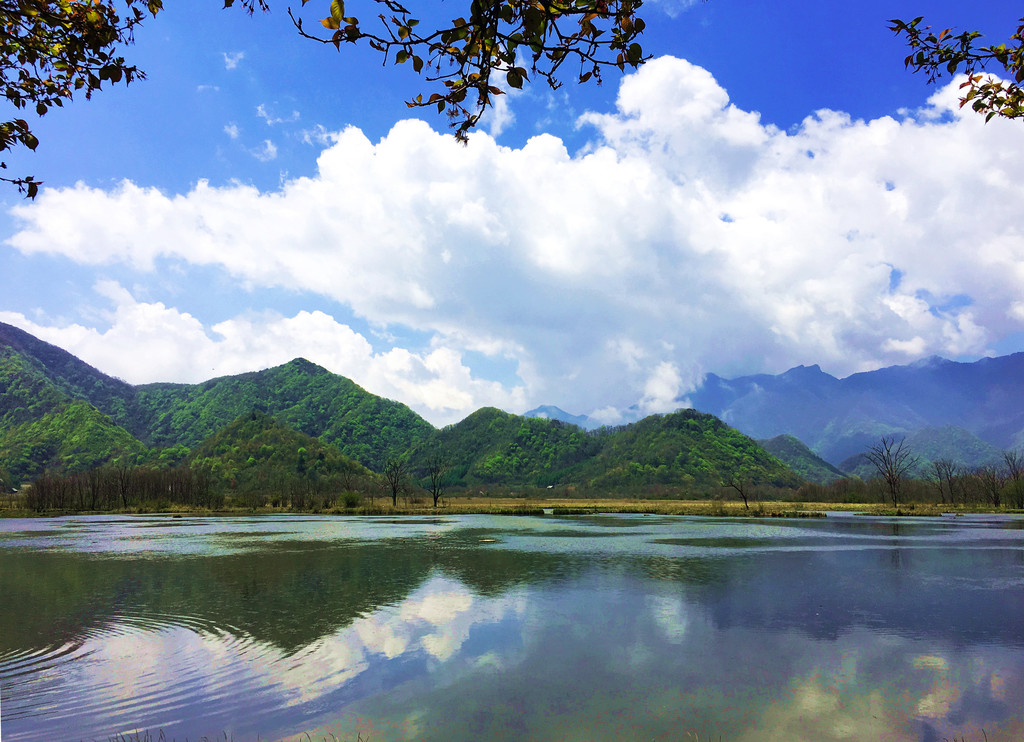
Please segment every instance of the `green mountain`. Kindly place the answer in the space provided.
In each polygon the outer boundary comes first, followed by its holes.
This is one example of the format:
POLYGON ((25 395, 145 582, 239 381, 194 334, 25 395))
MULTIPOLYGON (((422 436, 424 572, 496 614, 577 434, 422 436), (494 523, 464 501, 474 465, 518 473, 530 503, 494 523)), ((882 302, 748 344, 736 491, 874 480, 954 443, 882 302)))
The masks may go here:
POLYGON ((301 432, 334 444, 347 456, 378 471, 389 454, 405 452, 434 432, 433 426, 405 405, 369 393, 347 378, 336 375, 304 359, 296 359, 286 364, 266 370, 219 378, 198 384, 149 384, 136 387, 138 416, 126 425, 146 444, 158 447, 182 444, 192 448, 238 417, 254 410, 263 412, 301 432))
MULTIPOLYGON (((933 463, 942 459, 949 460, 967 470, 989 465, 1002 466, 1004 452, 970 432, 956 426, 949 425, 938 427, 925 427, 905 435, 905 444, 915 461, 911 476, 929 478, 934 474, 933 463)), ((857 454, 843 461, 838 467, 850 475, 866 480, 878 477, 878 471, 864 454, 857 454)))
POLYGON ((453 465, 447 478, 454 483, 469 485, 494 483, 546 485, 560 483, 570 478, 574 467, 597 452, 599 445, 595 438, 578 427, 555 420, 517 416, 494 408, 482 408, 458 423, 439 431, 413 453, 411 464, 414 471, 425 468, 426 459, 434 452, 440 452, 453 465))
POLYGON ((96 467, 113 460, 137 461, 145 452, 145 446, 88 402, 73 398, 71 393, 81 389, 75 383, 81 376, 59 383, 60 377, 52 378, 47 365, 10 347, 0 345, 0 466, 15 483, 35 478, 47 470, 80 471, 96 467))
POLYGON ((558 420, 522 417, 485 407, 460 422, 441 431, 413 456, 413 470, 422 470, 430 452, 441 452, 453 464, 449 478, 452 483, 469 485, 487 483, 546 485, 573 484, 600 489, 657 485, 681 486, 704 490, 736 477, 762 483, 796 487, 800 478, 747 437, 712 416, 690 410, 648 417, 631 425, 589 432, 558 420))
POLYGON ((404 405, 372 395, 351 381, 300 358, 272 369, 218 378, 198 384, 152 384, 133 386, 103 374, 66 352, 11 327, 0 324, 0 468, 6 468, 16 482, 31 479, 46 470, 73 471, 127 459, 165 469, 187 460, 227 487, 253 488, 272 480, 283 482, 294 473, 307 485, 321 477, 365 475, 355 462, 380 472, 389 456, 408 456, 412 473, 423 472, 430 457, 441 452, 451 464, 447 479, 453 484, 555 485, 572 483, 601 488, 656 485, 708 488, 737 477, 756 482, 795 485, 799 478, 754 442, 710 415, 689 411, 650 417, 628 426, 591 432, 558 420, 521 417, 487 407, 440 431, 404 405))
POLYGON ((808 448, 802 441, 791 435, 780 435, 773 438, 757 441, 760 446, 806 480, 820 484, 829 484, 848 475, 825 461, 808 448))
POLYGON ((926 427, 915 431, 907 435, 906 442, 909 449, 918 460, 918 469, 926 472, 930 470, 932 462, 942 459, 947 459, 966 467, 971 468, 992 464, 1003 465, 1002 450, 964 429, 951 425, 935 427, 926 427))
MULTIPOLYGON (((36 338, 30 334, 10 325, 0 323, 0 365, 7 359, 16 359, 17 371, 30 377, 36 393, 42 393, 41 383, 45 380, 49 389, 60 394, 62 400, 85 400, 121 425, 130 417, 134 396, 134 388, 127 383, 103 373, 64 350, 36 338)), ((12 380, 0 369, 4 383, 0 385, 0 423, 4 422, 4 412, 18 409, 17 400, 4 397, 14 391, 6 386, 12 380)), ((52 399, 52 393, 46 392, 46 399, 52 399)), ((12 366, 7 366, 7 372, 12 371, 12 366)))
POLYGON ((628 426, 612 429, 602 429, 595 434, 601 444, 599 452, 579 468, 579 475, 593 487, 610 487, 649 484, 692 486, 700 489, 717 486, 732 479, 779 486, 798 486, 801 480, 787 466, 760 447, 755 441, 710 414, 685 409, 666 415, 648 417, 628 426))
POLYGON ((337 490, 353 489, 357 480, 369 476, 370 472, 360 464, 347 457, 335 446, 299 432, 263 413, 253 412, 237 418, 198 446, 189 457, 189 464, 195 470, 209 472, 214 486, 241 492, 283 490, 297 483, 308 490, 316 490, 329 483, 337 490))
MULTIPOLYGON (((389 454, 405 452, 435 432, 433 426, 405 405, 369 393, 350 380, 300 358, 272 369, 213 379, 199 384, 152 384, 133 386, 100 372, 69 353, 9 325, 0 325, 0 441, 13 435, 10 426, 38 420, 44 415, 57 412, 73 401, 87 402, 108 418, 109 425, 123 429, 119 435, 107 430, 102 445, 134 438, 133 451, 182 447, 190 450, 240 416, 257 409, 306 434, 336 444, 346 456, 378 470, 389 454)), ((5 464, 11 472, 40 472, 41 462, 33 466, 5 464)), ((22 445, 18 436, 8 446, 22 445)))

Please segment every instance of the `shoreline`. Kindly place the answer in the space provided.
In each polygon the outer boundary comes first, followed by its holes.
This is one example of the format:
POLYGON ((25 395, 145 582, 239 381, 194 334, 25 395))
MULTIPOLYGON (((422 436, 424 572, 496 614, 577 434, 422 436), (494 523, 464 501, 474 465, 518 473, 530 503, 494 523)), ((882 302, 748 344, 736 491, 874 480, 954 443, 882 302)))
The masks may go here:
POLYGON ((469 515, 551 516, 619 514, 687 516, 718 518, 825 518, 827 512, 843 512, 869 516, 894 517, 953 517, 965 515, 1024 515, 1021 509, 946 505, 931 503, 906 503, 897 508, 882 503, 840 503, 779 501, 753 502, 747 507, 738 501, 700 500, 648 500, 559 498, 533 499, 455 497, 435 509, 432 505, 376 503, 349 508, 334 506, 329 508, 307 510, 267 507, 256 508, 236 507, 216 509, 146 506, 101 511, 69 510, 38 512, 22 509, 0 509, 0 518, 52 518, 83 515, 106 515, 117 516, 158 515, 170 517, 246 517, 272 515, 364 517, 469 515))

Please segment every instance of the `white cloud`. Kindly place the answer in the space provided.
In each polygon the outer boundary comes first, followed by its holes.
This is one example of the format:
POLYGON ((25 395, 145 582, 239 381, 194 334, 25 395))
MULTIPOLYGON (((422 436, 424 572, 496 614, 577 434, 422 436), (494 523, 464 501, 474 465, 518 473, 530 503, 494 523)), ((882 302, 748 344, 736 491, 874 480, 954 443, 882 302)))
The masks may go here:
MULTIPOLYGON (((682 60, 661 57, 621 81, 616 113, 584 115, 580 125, 594 133, 592 145, 574 156, 558 138, 542 134, 513 150, 478 132, 466 148, 420 121, 401 121, 376 144, 352 127, 329 137, 314 177, 292 179, 270 193, 243 184, 215 187, 201 181, 189 192, 174 196, 126 182, 108 191, 86 187, 46 190, 32 203, 13 207, 22 227, 9 243, 25 254, 58 254, 85 265, 124 264, 145 275, 163 258, 218 271, 249 287, 314 293, 347 307, 376 326, 411 328, 434 339, 427 352, 397 347, 368 364, 389 391, 414 405, 438 404, 467 413, 484 399, 502 399, 508 410, 548 403, 613 422, 630 405, 650 410, 667 408, 708 370, 727 375, 816 363, 839 375, 932 354, 984 353, 997 339, 1024 329, 1024 234, 1018 212, 1024 197, 1024 146, 1017 124, 962 114, 956 100, 957 79, 934 95, 927 110, 911 116, 857 122, 840 112, 818 111, 793 131, 781 132, 735 106, 708 72, 682 60), (523 385, 486 387, 462 360, 470 350, 513 364, 523 385)), ((267 328, 283 327, 286 320, 233 320, 231 337, 210 346, 232 362, 256 367, 278 340, 267 328)), ((172 325, 188 324, 188 306, 181 306, 172 325)), ((199 329, 212 337, 219 326, 199 329)))
POLYGON ((330 131, 320 124, 317 124, 310 129, 304 130, 299 134, 302 142, 308 145, 330 146, 336 143, 340 137, 340 133, 330 131))
POLYGON ((245 56, 245 52, 223 52, 222 54, 226 70, 233 70, 237 68, 242 60, 245 56))
POLYGON ((263 162, 268 162, 275 159, 278 153, 276 145, 269 140, 264 140, 264 141, 261 147, 251 150, 251 154, 257 159, 263 162))
POLYGON ((265 104, 259 104, 256 109, 256 112, 259 117, 264 119, 269 126, 272 126, 283 123, 291 123, 299 120, 300 116, 299 112, 293 110, 291 114, 286 117, 282 117, 274 115, 270 112, 265 104))
POLYGON ((109 327, 104 332, 75 323, 60 328, 39 324, 18 313, 0 311, 0 320, 19 327, 70 352, 103 371, 137 384, 171 379, 192 382, 279 365, 300 356, 351 379, 373 393, 405 402, 439 426, 459 420, 467 410, 489 405, 505 408, 521 408, 525 403, 522 389, 475 378, 457 350, 440 344, 419 354, 398 348, 382 353, 375 352, 366 337, 321 312, 301 312, 289 318, 273 312, 241 315, 206 328, 195 317, 158 303, 139 302, 125 289, 114 281, 99 281, 94 290, 114 307, 103 316, 109 327))
POLYGON ((236 139, 239 137, 240 133, 239 127, 233 122, 232 122, 224 126, 224 132, 232 139, 236 139))
POLYGON ((487 110, 480 124, 486 128, 491 137, 497 138, 516 120, 509 104, 509 92, 505 94, 493 96, 491 107, 487 110))

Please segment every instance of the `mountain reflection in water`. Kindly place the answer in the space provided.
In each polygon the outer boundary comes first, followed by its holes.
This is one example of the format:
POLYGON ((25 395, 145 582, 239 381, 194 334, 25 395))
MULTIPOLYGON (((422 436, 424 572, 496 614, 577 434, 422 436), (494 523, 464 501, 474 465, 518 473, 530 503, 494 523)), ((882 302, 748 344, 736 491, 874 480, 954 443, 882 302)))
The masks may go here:
POLYGON ((817 521, 746 521, 630 516, 508 518, 480 516, 388 520, 296 516, 233 519, 88 517, 0 522, 0 709, 4 740, 105 740, 115 733, 161 729, 168 739, 233 736, 236 741, 311 738, 462 740, 495 739, 679 739, 691 734, 730 741, 879 739, 931 741, 954 737, 1024 740, 1024 531, 1009 518, 892 519, 839 516, 817 521))

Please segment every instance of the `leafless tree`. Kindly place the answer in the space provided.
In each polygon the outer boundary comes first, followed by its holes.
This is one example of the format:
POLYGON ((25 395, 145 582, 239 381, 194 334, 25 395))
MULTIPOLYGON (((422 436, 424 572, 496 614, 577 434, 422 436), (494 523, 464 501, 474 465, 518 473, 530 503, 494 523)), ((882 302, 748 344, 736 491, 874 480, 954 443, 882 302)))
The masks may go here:
POLYGON ((749 509, 748 498, 751 494, 753 485, 750 479, 742 476, 738 476, 729 477, 726 482, 726 486, 735 490, 743 501, 745 509, 749 509))
POLYGON ((907 475, 917 464, 916 458, 912 456, 905 444, 905 436, 898 439, 893 435, 882 436, 879 442, 869 447, 865 454, 869 461, 874 465, 880 476, 886 483, 894 509, 898 507, 902 490, 903 480, 907 475))
POLYGON ((948 496, 948 504, 955 504, 961 471, 961 467, 950 458, 941 458, 933 462, 934 483, 938 491, 940 503, 946 504, 948 496))
POLYGON ((405 491, 408 472, 408 466, 407 462, 404 458, 396 456, 389 456, 385 462, 383 469, 383 473, 387 485, 392 497, 393 506, 397 507, 397 503, 398 495, 405 491))
POLYGON ((979 481, 988 503, 998 509, 1001 505, 1001 493, 1006 481, 1003 471, 997 465, 987 465, 976 468, 975 474, 979 481))
POLYGON ((442 481, 444 476, 450 468, 450 463, 445 455, 441 451, 437 451, 430 455, 427 464, 427 471, 430 482, 430 491, 433 498, 433 506, 437 509, 439 501, 443 494, 443 486, 442 481))
POLYGON ((1005 451, 1003 455, 1007 476, 1011 484, 1010 492, 1011 502, 1014 508, 1024 509, 1024 458, 1019 451, 1005 451))

